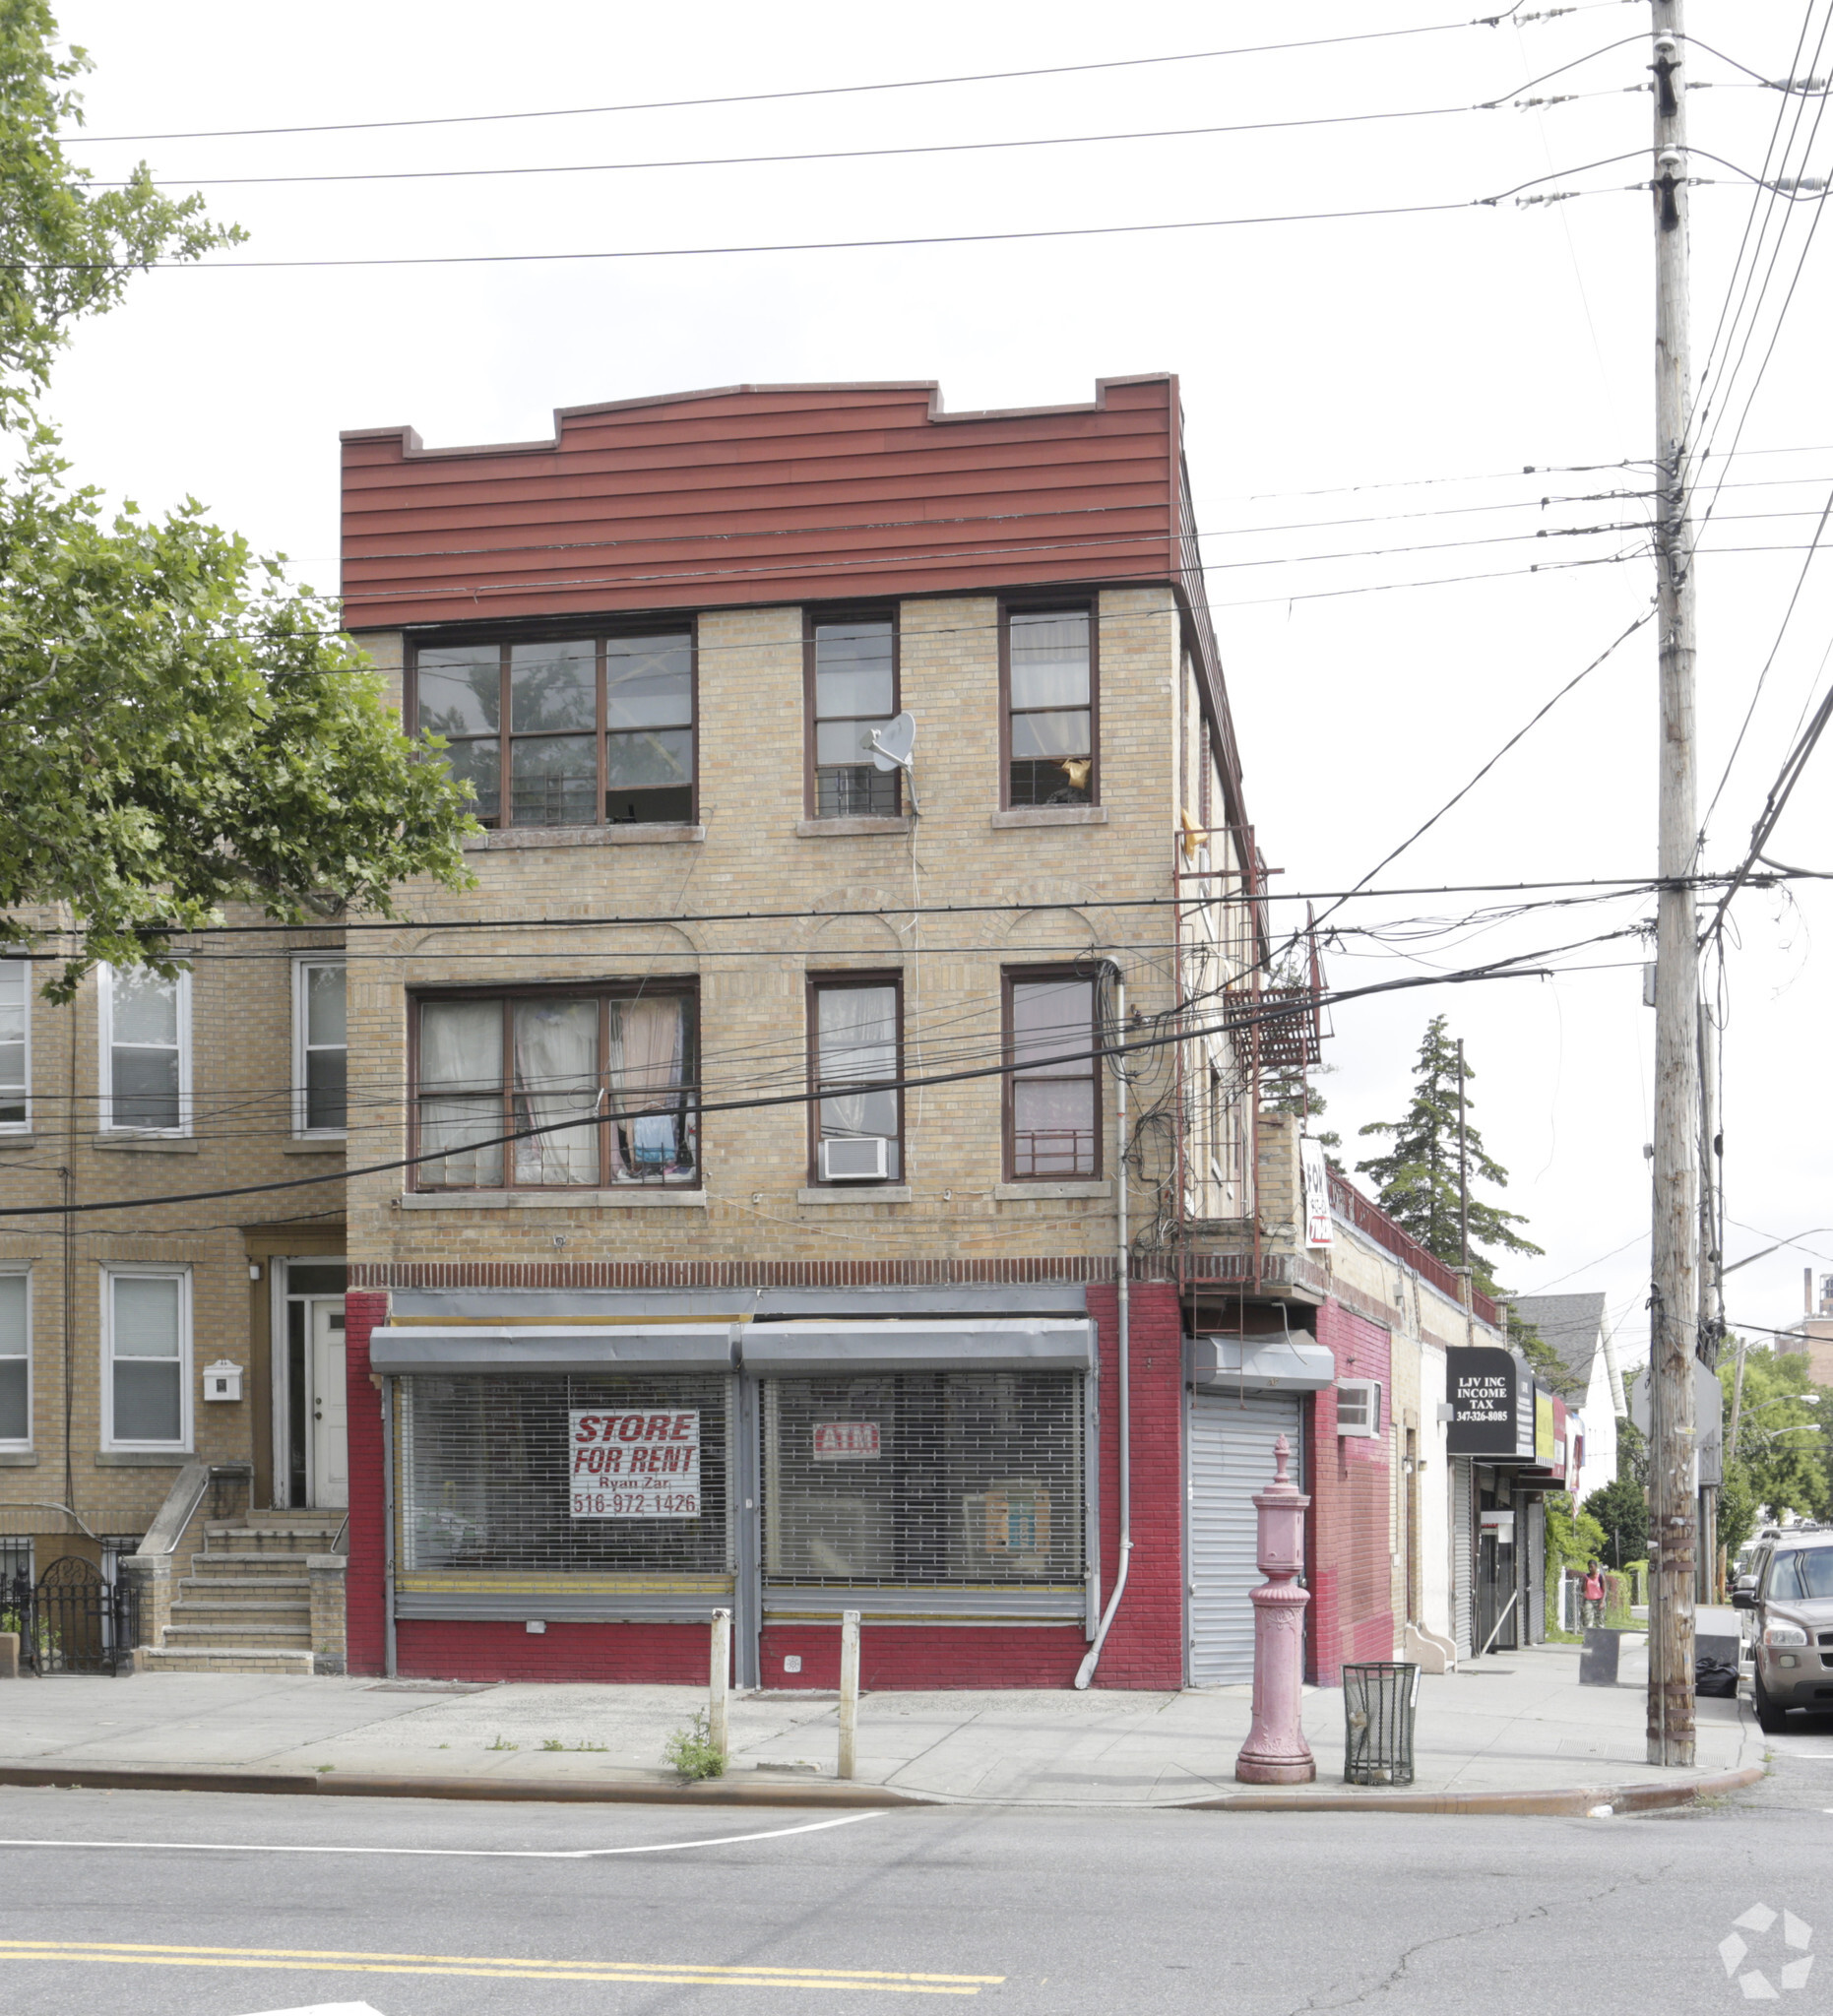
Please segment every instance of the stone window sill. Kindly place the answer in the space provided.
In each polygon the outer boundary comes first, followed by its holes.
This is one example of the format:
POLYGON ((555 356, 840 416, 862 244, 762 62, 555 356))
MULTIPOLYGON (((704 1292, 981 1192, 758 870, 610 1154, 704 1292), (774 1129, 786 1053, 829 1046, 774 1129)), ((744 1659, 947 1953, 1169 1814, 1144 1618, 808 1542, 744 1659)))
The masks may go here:
POLYGON ((1056 806, 1022 807, 993 811, 990 824, 996 829, 1011 829, 1107 824, 1107 809, 1098 805, 1065 805, 1056 806))
POLYGON ((883 817, 861 816, 842 816, 797 820, 795 831, 797 838, 832 838, 897 836, 909 834, 914 826, 912 816, 906 815, 883 817))
POLYGON ((180 1469, 195 1460, 194 1452, 186 1450, 159 1451, 119 1450, 101 1450, 92 1460, 99 1467, 113 1468, 154 1467, 180 1469))
POLYGON ((281 1145, 281 1152, 284 1155, 298 1156, 315 1155, 346 1157, 348 1144, 345 1136, 331 1137, 297 1137, 284 1141, 281 1145))
POLYGON ((1002 1182, 994 1186, 993 1196, 998 1202, 1087 1198, 1092 1200, 1112 1196, 1111 1179, 1070 1180, 1041 1180, 1002 1182))
POLYGON ((707 830, 704 826, 631 824, 604 826, 495 829, 464 838, 462 845, 465 851, 478 851, 539 848, 693 844, 705 842, 707 830))
POLYGON ((29 1150, 38 1146, 38 1138, 31 1132, 8 1132, 0 1134, 0 1153, 12 1150, 29 1150))
POLYGON ((883 1204, 909 1204, 913 1199, 909 1185, 862 1184, 813 1186, 800 1188, 797 1193, 797 1204, 805 1206, 832 1206, 883 1204))
POLYGON ((706 1209, 708 1200, 704 1189, 630 1186, 603 1190, 581 1189, 577 1191, 492 1190, 454 1192, 403 1193, 397 1201, 404 1210, 480 1210, 529 1209, 559 1210, 673 1207, 706 1209))
POLYGON ((92 1144, 96 1150, 160 1154, 197 1154, 201 1152, 201 1143, 189 1137, 108 1132, 94 1135, 92 1144))
POLYGON ((0 1468, 23 1468, 37 1467, 40 1461, 38 1454, 29 1450, 0 1450, 0 1468))

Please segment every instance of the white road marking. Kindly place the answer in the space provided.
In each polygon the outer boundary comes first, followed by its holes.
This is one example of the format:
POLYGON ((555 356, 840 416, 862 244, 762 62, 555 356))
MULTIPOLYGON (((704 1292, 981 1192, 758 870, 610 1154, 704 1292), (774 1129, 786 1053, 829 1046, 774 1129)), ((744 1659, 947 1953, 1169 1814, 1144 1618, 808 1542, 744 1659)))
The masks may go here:
POLYGON ((257 2016, 381 2016, 368 2002, 341 2002, 274 2011, 257 2012, 257 2016))
POLYGON ((623 1855, 660 1853, 748 1843, 825 1830, 886 1816, 883 1808, 818 1822, 731 1837, 701 1838, 676 1842, 566 1851, 513 1851, 469 1849, 250 1844, 147 1841, 0 1838, 0 1848, 42 1848, 360 1856, 395 1856, 491 1858, 585 1859, 623 1855))

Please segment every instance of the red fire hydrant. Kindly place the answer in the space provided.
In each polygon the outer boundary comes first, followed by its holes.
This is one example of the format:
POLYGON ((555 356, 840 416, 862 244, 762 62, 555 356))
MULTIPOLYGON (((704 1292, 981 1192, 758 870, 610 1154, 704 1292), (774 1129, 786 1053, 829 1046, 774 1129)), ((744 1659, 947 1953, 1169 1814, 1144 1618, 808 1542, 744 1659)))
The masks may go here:
POLYGON ((1317 1768, 1301 1730, 1301 1692, 1303 1662, 1303 1618, 1310 1595, 1296 1580, 1303 1566, 1303 1516, 1311 1501, 1288 1478, 1290 1447, 1283 1434, 1276 1443, 1276 1477, 1268 1490, 1253 1497, 1258 1514, 1258 1567, 1269 1579, 1250 1593, 1255 1611, 1255 1655, 1251 1729, 1234 1766, 1236 1780, 1254 1784, 1289 1784, 1314 1781, 1317 1768))

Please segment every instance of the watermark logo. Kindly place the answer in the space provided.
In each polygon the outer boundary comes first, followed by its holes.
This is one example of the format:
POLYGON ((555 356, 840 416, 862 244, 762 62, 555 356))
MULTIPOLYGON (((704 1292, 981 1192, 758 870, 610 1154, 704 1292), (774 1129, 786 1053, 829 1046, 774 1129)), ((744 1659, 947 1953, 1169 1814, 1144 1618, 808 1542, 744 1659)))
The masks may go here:
POLYGON ((1808 1950, 1812 1928, 1789 1912, 1779 1913, 1759 1902, 1733 1921, 1734 1929, 1717 1947, 1728 1979, 1735 1979, 1746 1999, 1781 1999, 1781 1991, 1804 1988, 1814 1961, 1808 1950), (1761 1968, 1743 1965, 1753 1955, 1752 1943, 1740 1934, 1748 1932, 1763 1943, 1754 1949, 1757 1959, 1768 1959, 1777 1976, 1779 1987, 1761 1968), (1769 1935, 1779 1924, 1783 1949, 1791 1949, 1803 1957, 1776 1962, 1776 1948, 1769 1935))

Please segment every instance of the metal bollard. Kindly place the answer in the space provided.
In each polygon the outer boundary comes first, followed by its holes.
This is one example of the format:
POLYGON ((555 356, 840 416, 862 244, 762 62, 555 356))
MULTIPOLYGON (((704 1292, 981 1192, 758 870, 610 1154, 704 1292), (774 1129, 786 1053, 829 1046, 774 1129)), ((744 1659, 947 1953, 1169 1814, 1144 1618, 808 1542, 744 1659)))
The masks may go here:
POLYGON ((709 1742, 723 1760, 728 1756, 728 1719, 731 1611, 717 1607, 712 1613, 708 1730, 709 1742))
POLYGON ((859 1640, 860 1612, 848 1610, 842 1613, 839 1724, 838 1778, 848 1780, 854 1776, 856 1728, 859 1678, 859 1640))

